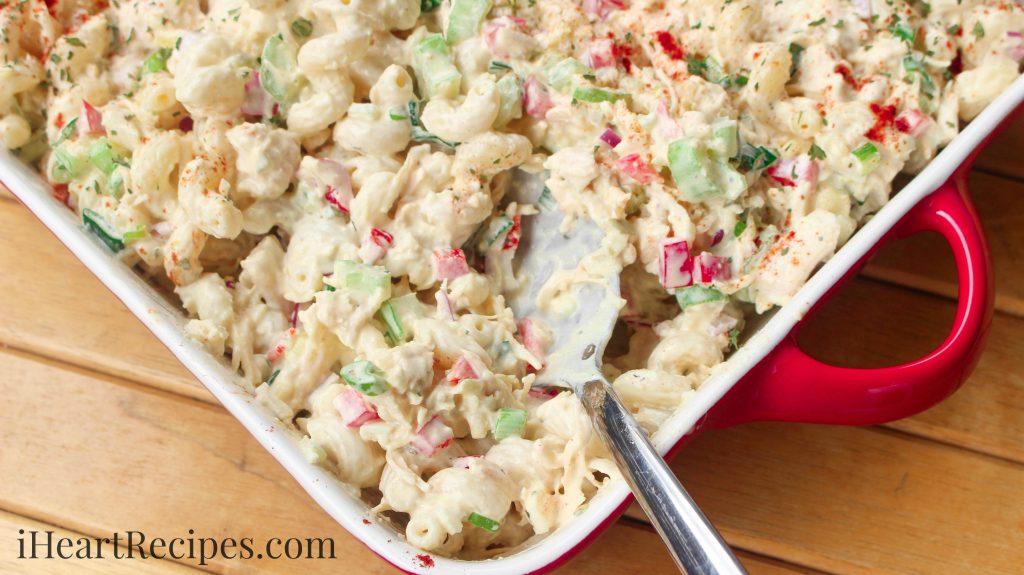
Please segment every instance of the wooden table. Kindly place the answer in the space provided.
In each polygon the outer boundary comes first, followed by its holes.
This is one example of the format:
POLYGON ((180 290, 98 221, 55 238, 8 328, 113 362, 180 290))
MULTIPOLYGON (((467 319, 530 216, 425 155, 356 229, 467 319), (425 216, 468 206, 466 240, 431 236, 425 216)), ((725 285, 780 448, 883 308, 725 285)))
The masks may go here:
MULTIPOLYGON (((130 314, 6 191, 0 191, 0 396, 0 571, 181 572, 278 572, 359 575, 393 570, 335 524, 130 314), (176 537, 193 529, 198 537, 334 537, 338 560, 215 560, 206 566, 169 560, 17 561, 17 530, 48 529, 71 535, 107 536, 114 531, 139 530, 151 537, 176 537)), ((672 463, 684 483, 753 573, 869 573, 976 574, 1024 572, 1024 271, 1021 267, 1024 239, 1024 121, 1017 122, 986 151, 972 179, 974 195, 989 235, 997 276, 998 308, 984 356, 967 385, 946 403, 908 420, 866 429, 760 423, 701 436, 672 463)), ((821 358, 850 365, 877 366, 913 359, 943 339, 953 316, 956 287, 952 260, 939 237, 921 236, 890 247, 805 330, 808 348, 821 358)), ((636 506, 560 573, 641 574, 674 572, 670 559, 641 511, 636 506)))

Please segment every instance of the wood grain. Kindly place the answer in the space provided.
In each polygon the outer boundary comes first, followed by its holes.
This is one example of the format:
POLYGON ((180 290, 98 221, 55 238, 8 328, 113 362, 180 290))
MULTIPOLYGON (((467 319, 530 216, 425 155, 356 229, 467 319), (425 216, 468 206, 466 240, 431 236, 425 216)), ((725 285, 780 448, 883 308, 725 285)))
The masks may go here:
POLYGON ((1024 164, 1021 160, 1024 149, 1024 114, 1018 113, 1002 133, 995 137, 978 159, 975 168, 1008 178, 1024 180, 1024 164))
POLYGON ((105 575, 200 575, 202 571, 192 569, 172 561, 155 559, 125 558, 119 559, 112 557, 110 548, 104 547, 104 557, 88 559, 74 558, 68 559, 44 558, 42 548, 36 559, 31 559, 30 538, 29 531, 39 531, 40 542, 47 531, 53 532, 53 539, 69 538, 75 542, 86 535, 5 512, 0 510, 0 573, 11 574, 31 573, 37 575, 56 575, 69 573, 105 575), (24 540, 24 546, 19 549, 19 538, 24 540))
MULTIPOLYGON (((391 573, 390 568, 348 534, 320 509, 250 435, 222 409, 194 400, 45 363, 19 353, 0 352, 5 371, 0 390, 8 405, 0 419, 5 445, 19 445, 17 450, 6 450, 0 460, 0 508, 42 521, 64 525, 78 532, 96 536, 133 528, 153 536, 178 537, 193 528, 198 537, 251 537, 258 542, 275 537, 332 537, 345 566, 359 565, 359 573, 391 573)), ((666 573, 673 570, 672 562, 654 531, 627 525, 614 525, 607 534, 559 573, 666 573)), ((318 560, 289 561, 217 559, 208 566, 217 572, 340 573, 338 561, 318 560)), ((754 573, 793 573, 792 567, 749 554, 743 556, 754 573)))

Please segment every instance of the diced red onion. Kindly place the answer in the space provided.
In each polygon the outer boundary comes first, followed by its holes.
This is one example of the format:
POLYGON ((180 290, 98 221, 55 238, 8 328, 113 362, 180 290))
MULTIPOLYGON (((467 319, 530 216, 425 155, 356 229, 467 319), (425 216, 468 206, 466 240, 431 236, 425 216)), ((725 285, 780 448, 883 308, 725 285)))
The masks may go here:
POLYGON ((660 176, 654 168, 642 158, 640 154, 634 153, 619 159, 616 163, 617 168, 632 179, 642 184, 649 184, 661 180, 660 176))
POLYGON ((523 91, 524 109, 529 116, 540 119, 545 118, 547 113, 553 106, 553 102, 546 86, 533 76, 529 76, 524 82, 523 91))
POLYGON ((540 365, 533 365, 534 368, 539 369, 543 367, 544 355, 544 349, 541 343, 535 327, 529 318, 523 318, 517 324, 517 332, 519 333, 521 344, 536 358, 540 365))
POLYGON ((475 379, 479 377, 468 360, 467 360, 465 356, 459 358, 449 371, 446 377, 447 381, 453 385, 457 384, 465 379, 475 379))
POLYGON ((586 57, 588 63, 591 67, 596 69, 615 66, 617 59, 617 51, 615 41, 606 38, 592 40, 589 46, 586 57))
POLYGON ((296 328, 299 320, 300 304, 295 302, 290 318, 290 324, 292 328, 296 328))
POLYGON ((693 261, 690 257, 688 243, 684 240, 676 240, 669 238, 663 241, 661 253, 659 259, 659 278, 663 287, 667 289, 673 289, 693 285, 693 261))
POLYGON ((435 276, 438 281, 449 280, 468 274, 470 270, 466 260, 464 252, 461 249, 456 248, 452 249, 434 249, 433 256, 435 267, 435 276))
POLYGON ((513 215, 513 224, 507 233, 502 248, 503 251, 515 250, 519 244, 521 237, 521 215, 513 215))
POLYGON ((659 101, 655 108, 655 112, 658 122, 657 127, 666 140, 674 140, 682 137, 683 133, 677 122, 671 116, 666 105, 663 101, 659 101))
POLYGON ((714 255, 708 252, 704 252, 695 258, 692 265, 694 272, 694 281, 701 283, 710 283, 714 281, 724 281, 731 278, 731 269, 728 258, 714 255))
POLYGON ((369 263, 375 263, 384 257, 388 248, 393 245, 394 239, 391 234, 383 230, 376 228, 372 228, 369 235, 364 240, 359 254, 369 263))
POLYGON ((582 7, 585 13, 596 16, 602 20, 606 19, 613 11, 626 8, 626 3, 622 0, 583 0, 582 7))
POLYGON ((723 240, 724 236, 724 229, 719 229, 714 235, 712 239, 711 245, 712 247, 717 245, 723 240))
POLYGON ((483 456, 479 455, 468 455, 459 457, 454 460, 452 466, 464 469, 469 469, 473 462, 482 459, 483 456))
POLYGON ((79 134, 84 136, 105 134, 106 132, 103 124, 101 112, 91 105, 90 103, 83 99, 80 114, 81 118, 77 125, 79 134))
POLYGON ((261 117, 267 112, 268 95, 261 85, 260 76, 258 71, 253 71, 249 79, 245 85, 245 99, 240 109, 241 114, 248 116, 257 116, 261 117))
POLYGON ((370 404, 360 392, 350 387, 346 387, 339 395, 335 397, 333 404, 339 413, 343 422, 348 427, 358 428, 368 422, 380 419, 378 412, 372 404, 370 404))
POLYGON ((1007 31, 1007 37, 1016 41, 1011 47, 1010 52, 1010 57, 1017 62, 1024 60, 1024 35, 1018 31, 1007 31))
POLYGON ((293 338, 297 330, 293 327, 287 330, 279 337, 275 343, 267 353, 266 358, 269 362, 274 363, 281 359, 286 351, 288 342, 293 338))
POLYGON ((531 387, 528 393, 529 396, 544 401, 549 400, 557 396, 560 392, 554 388, 546 388, 531 387))
POLYGON ((914 107, 901 112, 895 120, 895 126, 900 132, 905 133, 913 137, 917 137, 927 128, 930 117, 914 107))
POLYGON ((527 31, 527 22, 522 18, 514 16, 506 16, 489 20, 485 25, 483 31, 484 42, 493 54, 498 57, 503 58, 510 56, 503 50, 501 50, 498 35, 502 29, 508 28, 523 32, 527 31))
POLYGON ((192 131, 194 127, 194 119, 190 116, 184 116, 180 121, 178 126, 181 131, 187 133, 192 131))
POLYGON ((806 183, 812 191, 816 189, 819 172, 819 167, 816 161, 807 155, 795 156, 797 157, 783 158, 767 169, 767 174, 774 180, 785 186, 794 187, 806 183))
POLYGON ((452 429, 445 425, 438 416, 434 416, 420 428, 416 435, 411 442, 412 447, 425 456, 429 457, 448 446, 451 442, 454 436, 452 429))
POLYGON ((620 144, 622 139, 612 128, 608 128, 600 135, 600 139, 611 147, 614 148, 620 144))
POLYGON ((331 159, 321 158, 317 166, 321 169, 320 185, 324 191, 324 200, 335 208, 344 213, 349 214, 352 197, 351 176, 342 164, 331 159))

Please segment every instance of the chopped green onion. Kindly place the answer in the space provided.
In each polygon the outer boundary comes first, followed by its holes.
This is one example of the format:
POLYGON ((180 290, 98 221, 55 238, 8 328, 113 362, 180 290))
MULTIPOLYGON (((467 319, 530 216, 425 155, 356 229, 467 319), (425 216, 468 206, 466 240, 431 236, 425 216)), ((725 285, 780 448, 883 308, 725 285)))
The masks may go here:
POLYGON ((729 331, 729 339, 731 347, 735 350, 738 350, 739 346, 738 338, 739 338, 740 331, 737 327, 729 331))
POLYGON ((77 125, 78 118, 76 117, 67 122, 60 132, 57 140, 51 146, 56 146, 61 143, 70 138, 75 132, 77 125))
POLYGON ((512 66, 506 63, 496 60, 492 60, 489 65, 488 70, 493 73, 502 73, 514 70, 513 69, 512 66))
POLYGON ((880 156, 879 151, 875 145, 871 141, 866 143, 851 152, 861 163, 862 172, 867 173, 874 169, 880 163, 880 156))
POLYGON ((935 94, 936 86, 926 68, 920 55, 907 54, 903 59, 903 66, 909 75, 917 74, 921 81, 921 91, 927 96, 932 98, 935 94))
POLYGON ((562 60, 550 68, 547 75, 549 85, 557 91, 562 92, 570 86, 576 76, 593 77, 594 71, 575 58, 567 58, 562 60))
POLYGON ((311 36, 313 29, 313 24, 310 20, 300 17, 291 22, 290 27, 292 33, 299 37, 305 38, 311 36))
POLYGON ((117 168, 118 164, 115 160, 115 155, 112 147, 106 138, 100 138, 91 143, 88 153, 89 158, 92 164, 109 178, 117 168))
POLYGON ((768 148, 761 146, 756 147, 748 144, 744 144, 739 151, 739 168, 746 171, 753 171, 765 169, 773 164, 778 158, 777 153, 768 148))
POLYGON ((524 409, 513 409, 503 408, 499 410, 494 429, 494 436, 497 441, 513 436, 521 436, 525 428, 527 417, 527 411, 524 409))
POLYGON ((445 39, 439 34, 433 34, 425 37, 413 46, 413 65, 421 92, 421 96, 427 99, 436 97, 453 98, 458 95, 461 87, 462 76, 454 64, 445 39))
POLYGON ((53 150, 53 167, 51 171, 51 180, 57 183, 69 183, 80 174, 84 166, 82 160, 69 152, 63 147, 58 147, 53 150))
POLYGON ((725 295, 716 289, 697 284, 679 289, 675 294, 678 304, 683 309, 695 305, 727 299, 725 295))
POLYGON ((83 41, 78 38, 70 36, 66 36, 65 41, 70 45, 82 48, 86 47, 83 41))
POLYGON ((495 532, 500 528, 500 523, 483 515, 473 512, 468 516, 468 522, 476 526, 491 532, 495 532))
POLYGON ((376 396, 386 392, 390 387, 386 380, 384 379, 383 374, 373 363, 367 360, 360 360, 347 364, 341 368, 340 374, 344 381, 349 385, 365 395, 372 396, 376 396))
POLYGON ((915 43, 916 34, 915 30, 905 22, 901 21, 898 15, 894 18, 893 23, 887 28, 894 36, 911 45, 915 43))
POLYGON ((827 158, 825 151, 821 148, 815 143, 812 143, 809 152, 810 157, 813 159, 823 160, 827 158))
POLYGON ((279 375, 280 373, 280 369, 274 369, 271 374, 269 378, 265 382, 268 386, 272 386, 275 381, 279 375))
POLYGON ((748 224, 745 220, 738 220, 735 225, 734 230, 734 237, 739 238, 743 234, 746 229, 748 224))
POLYGON ((167 71, 167 62, 172 54, 171 48, 161 48, 146 58, 142 65, 142 76, 149 74, 167 71))
POLYGON ((108 248, 115 252, 119 252, 124 248, 124 244, 121 238, 110 230, 109 226, 105 219, 98 213, 86 207, 82 212, 83 222, 87 229, 94 233, 108 248))
POLYGON ((975 23, 975 24, 972 30, 972 34, 979 40, 985 36, 985 29, 980 20, 975 23))
POLYGON ((335 287, 325 282, 323 285, 324 290, 329 292, 333 292, 337 291, 335 287))
POLYGON ((145 238, 149 235, 147 230, 145 226, 139 225, 136 229, 128 231, 123 234, 123 240, 125 243, 136 240, 145 238))
POLYGON ((409 119, 407 112, 407 108, 401 106, 397 106, 390 109, 388 113, 389 118, 394 121, 403 121, 409 119))
POLYGON ((433 11, 438 8, 441 4, 443 0, 421 0, 421 13, 428 13, 433 11))
POLYGON ((544 187, 538 199, 537 204, 541 211, 552 211, 557 207, 557 203, 549 187, 545 186, 544 187))
POLYGON ((476 37, 483 21, 494 5, 492 0, 452 0, 450 10, 448 14, 448 21, 445 33, 446 42, 450 45, 455 45, 463 41, 476 37))
POLYGON ((581 101, 593 103, 608 102, 614 102, 623 99, 629 98, 628 94, 620 92, 611 91, 599 88, 587 87, 578 87, 573 90, 572 97, 573 102, 581 101))
POLYGON ((789 52, 791 56, 790 77, 791 79, 795 75, 799 68, 803 53, 805 49, 803 46, 795 43, 789 43, 789 52))
POLYGON ((380 311, 381 316, 387 328, 387 333, 396 343, 404 340, 406 334, 399 317, 391 300, 389 300, 382 305, 380 311))
POLYGON ((491 221, 487 233, 487 245, 492 246, 506 235, 508 231, 514 227, 514 221, 507 216, 502 214, 491 221))
POLYGON ((411 138, 413 141, 420 142, 434 143, 451 148, 456 148, 459 144, 458 142, 451 142, 440 137, 418 126, 414 126, 411 132, 411 138))

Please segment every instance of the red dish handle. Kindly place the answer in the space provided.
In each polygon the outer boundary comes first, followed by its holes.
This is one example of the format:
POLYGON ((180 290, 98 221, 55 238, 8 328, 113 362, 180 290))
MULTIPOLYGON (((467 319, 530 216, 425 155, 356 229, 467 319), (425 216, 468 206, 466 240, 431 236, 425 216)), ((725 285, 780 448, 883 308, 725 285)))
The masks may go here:
POLYGON ((708 422, 719 428, 753 421, 780 421, 856 425, 876 424, 906 417, 927 409, 953 393, 964 381, 978 360, 993 313, 993 282, 986 241, 975 211, 967 195, 964 171, 951 179, 912 210, 874 249, 888 241, 924 231, 934 231, 943 235, 952 248, 959 277, 959 301, 953 328, 944 342, 930 354, 916 361, 895 367, 876 369, 857 369, 832 366, 813 359, 799 348, 796 335, 800 328, 799 323, 784 341, 728 393, 709 415, 708 422))

